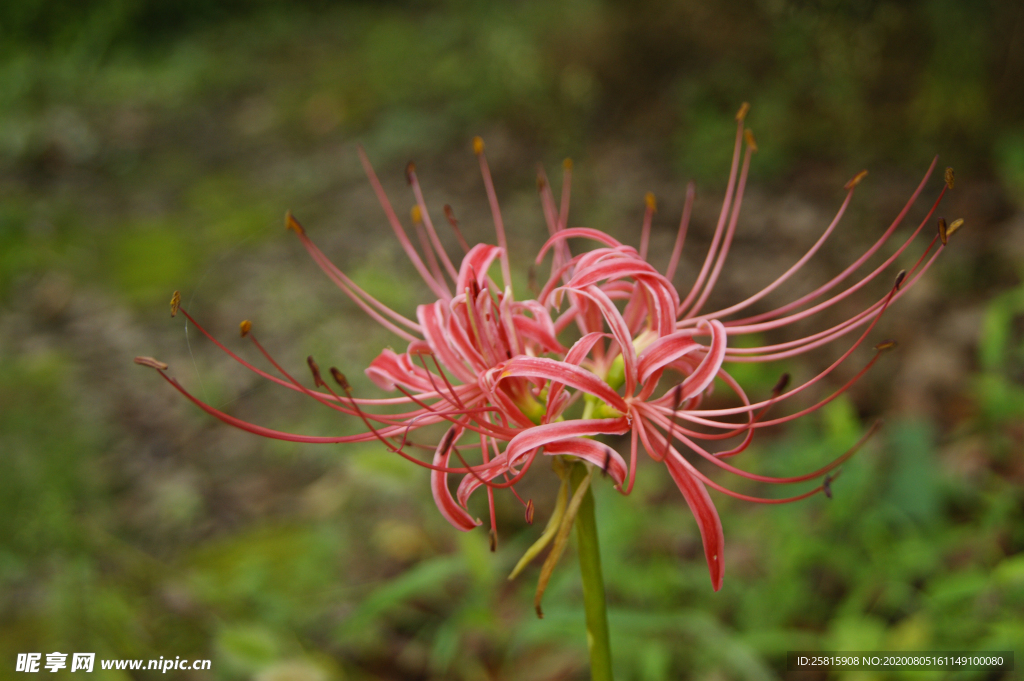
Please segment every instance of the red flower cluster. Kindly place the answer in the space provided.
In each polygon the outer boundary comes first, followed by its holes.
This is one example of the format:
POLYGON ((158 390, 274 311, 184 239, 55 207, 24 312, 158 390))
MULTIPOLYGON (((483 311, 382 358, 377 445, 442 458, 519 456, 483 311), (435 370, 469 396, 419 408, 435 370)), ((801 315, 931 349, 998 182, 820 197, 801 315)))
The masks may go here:
MULTIPOLYGON (((639 448, 665 464, 698 522, 714 589, 720 589, 723 573, 723 532, 707 486, 738 498, 765 503, 782 503, 829 491, 830 475, 860 444, 818 471, 781 479, 745 472, 726 461, 747 448, 756 430, 796 419, 834 400, 871 367, 878 355, 832 396, 784 417, 764 419, 767 408, 797 395, 828 375, 862 345, 886 308, 921 277, 962 222, 944 224, 910 269, 900 273, 888 293, 838 325, 781 344, 753 346, 732 344, 734 338, 779 329, 819 313, 860 290, 899 258, 930 220, 946 188, 916 230, 874 270, 852 282, 851 276, 889 240, 926 184, 936 160, 899 215, 868 250, 828 282, 787 305, 751 316, 737 317, 790 278, 815 255, 839 223, 864 172, 846 184, 847 194, 832 222, 808 252, 769 285, 740 303, 712 312, 702 311, 721 273, 735 233, 751 159, 757 145, 744 124, 747 106, 740 110, 728 187, 710 248, 691 290, 683 297, 672 283, 685 240, 694 194, 690 185, 678 234, 665 273, 646 261, 655 198, 648 194, 638 250, 592 228, 567 227, 572 164, 566 161, 560 202, 556 202, 546 178, 540 177, 540 198, 550 237, 535 262, 552 253, 551 276, 535 298, 517 300, 513 293, 505 231, 481 139, 473 140, 496 229, 497 245, 467 245, 448 206, 444 210, 465 253, 458 268, 441 245, 411 163, 406 173, 416 201, 411 217, 421 248, 414 247, 362 150, 359 155, 393 231, 436 300, 418 307, 415 321, 395 312, 365 292, 328 260, 289 213, 287 223, 319 266, 363 311, 409 344, 404 354, 385 349, 365 371, 377 386, 403 396, 385 399, 356 398, 339 370, 330 371, 342 394, 328 386, 312 357, 308 361, 315 385, 307 389, 252 340, 281 376, 269 374, 235 355, 181 310, 214 343, 253 372, 365 423, 365 433, 342 437, 296 435, 247 423, 199 400, 166 373, 167 365, 146 357, 135 361, 157 369, 170 384, 205 411, 228 424, 262 436, 300 442, 329 443, 380 441, 388 450, 430 470, 432 494, 442 515, 461 531, 481 524, 467 509, 472 492, 483 486, 487 492, 494 538, 494 489, 515 487, 539 455, 577 457, 603 470, 624 495, 633 488, 639 448), (856 340, 823 372, 787 392, 785 375, 769 399, 753 402, 724 367, 729 362, 773 362, 807 352, 859 330, 856 340), (729 490, 696 468, 679 450, 686 450, 729 472, 764 483, 796 483, 821 477, 821 485, 785 500, 756 498, 729 490), (700 408, 715 379, 736 395, 738 406, 725 409, 700 408), (412 442, 413 431, 448 423, 448 430, 436 446, 412 442), (628 434, 631 442, 628 463, 597 436, 628 434), (703 443, 741 437, 732 449, 710 452, 703 443), (596 242, 596 247, 573 256, 568 242, 575 239, 596 242), (428 462, 407 451, 427 447, 434 453, 428 462), (403 413, 374 413, 383 406, 404 405, 403 413), (496 260, 500 266, 501 286, 488 274, 496 260), (453 496, 449 475, 462 476, 453 496)), ((178 312, 180 300, 175 294, 171 313, 178 312)), ((888 341, 875 346, 878 352, 892 346, 888 341)), ((241 334, 252 336, 246 321, 241 334)))

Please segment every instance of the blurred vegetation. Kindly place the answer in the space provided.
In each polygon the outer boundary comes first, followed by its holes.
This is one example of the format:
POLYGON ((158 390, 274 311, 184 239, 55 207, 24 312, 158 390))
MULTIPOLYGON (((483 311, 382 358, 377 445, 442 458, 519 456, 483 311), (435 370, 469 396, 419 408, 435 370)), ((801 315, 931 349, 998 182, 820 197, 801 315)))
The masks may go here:
MULTIPOLYGON (((311 223, 346 224, 332 244, 354 276, 387 303, 407 308, 419 299, 378 229, 375 207, 338 208, 363 182, 345 144, 359 139, 383 169, 423 156, 442 168, 480 130, 514 161, 596 158, 609 144, 636 144, 667 176, 721 186, 737 102, 751 101, 761 149, 752 176, 771 190, 795 181, 815 191, 814 176, 868 167, 915 173, 937 151, 973 184, 977 242, 936 277, 949 309, 979 309, 978 348, 943 409, 896 418, 844 471, 834 499, 766 509, 719 499, 729 559, 724 590, 711 592, 694 522, 666 475, 651 463, 629 499, 597 490, 619 679, 765 679, 783 677, 787 649, 955 649, 1024 651, 1024 273, 994 227, 1024 206, 1024 11, 1018 2, 795 0, 676 2, 569 1, 199 2, 30 0, 0 3, 0 657, 11 665, 17 652, 90 651, 101 657, 213 658, 213 672, 179 678, 278 681, 345 679, 584 679, 586 657, 578 579, 568 556, 545 596, 545 620, 533 618, 531 572, 510 585, 504 577, 537 533, 506 498, 499 507, 503 544, 493 556, 482 534, 457 535, 434 511, 424 475, 367 447, 328 450, 235 438, 179 401, 148 372, 130 371, 130 357, 156 345, 195 367, 208 397, 263 423, 306 432, 338 432, 346 427, 233 378, 213 356, 168 345, 163 304, 170 290, 191 284, 226 338, 245 307, 264 313, 265 336, 294 340, 279 357, 332 356, 362 366, 390 341, 353 312, 277 263, 302 256, 280 239, 280 215, 290 206, 311 223)), ((847 448, 879 410, 839 399, 820 415, 754 445, 742 464, 759 473, 808 470, 847 448)), ((533 489, 542 523, 554 492, 539 481, 533 489)), ((749 370, 744 383, 768 391, 778 375, 749 370)), ((459 191, 423 174, 438 191, 459 191)), ((99 679, 137 678, 97 670, 99 679)))

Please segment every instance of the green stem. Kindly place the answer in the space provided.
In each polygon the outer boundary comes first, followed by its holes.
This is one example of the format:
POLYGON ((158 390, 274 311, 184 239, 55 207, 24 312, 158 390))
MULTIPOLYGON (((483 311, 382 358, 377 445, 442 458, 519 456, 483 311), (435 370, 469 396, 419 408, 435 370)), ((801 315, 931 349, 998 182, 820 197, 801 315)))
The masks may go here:
MULTIPOLYGON (((589 485, 575 519, 585 609, 588 647, 591 661, 591 681, 613 681, 610 640, 606 611, 605 594, 602 572, 592 489, 589 485)), ((573 469, 571 480, 574 491, 587 477, 587 467, 578 463, 573 469)))

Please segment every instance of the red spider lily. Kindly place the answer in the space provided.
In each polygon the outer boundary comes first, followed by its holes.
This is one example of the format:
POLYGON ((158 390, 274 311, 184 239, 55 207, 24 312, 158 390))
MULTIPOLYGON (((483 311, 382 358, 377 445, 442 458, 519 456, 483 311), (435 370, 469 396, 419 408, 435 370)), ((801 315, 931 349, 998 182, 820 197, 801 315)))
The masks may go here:
MULTIPOLYGON (((638 250, 594 229, 567 226, 572 164, 565 163, 561 200, 557 204, 543 173, 539 182, 541 202, 550 236, 535 262, 552 252, 551 276, 534 299, 517 300, 513 293, 505 230, 481 140, 474 141, 497 235, 497 245, 468 246, 448 205, 444 211, 465 253, 458 268, 449 257, 430 218, 412 163, 406 171, 415 199, 411 220, 421 248, 412 243, 361 148, 359 155, 393 232, 437 301, 418 306, 415 321, 392 310, 365 292, 328 260, 290 213, 285 220, 318 265, 363 311, 409 344, 404 354, 384 349, 365 372, 379 388, 403 395, 384 399, 356 398, 343 374, 330 370, 343 395, 328 386, 312 356, 307 360, 315 385, 309 389, 280 366, 253 337, 248 321, 240 327, 281 376, 256 368, 216 340, 182 308, 181 312, 204 334, 243 366, 278 384, 309 396, 327 407, 362 420, 366 433, 339 437, 290 434, 245 422, 195 398, 152 357, 135 360, 158 371, 170 384, 205 411, 226 423, 263 436, 298 442, 333 443, 379 441, 392 452, 430 470, 432 494, 442 515, 461 531, 481 524, 468 510, 468 499, 479 486, 487 489, 494 545, 494 489, 515 487, 539 454, 576 457, 602 469, 624 495, 633 489, 640 446, 655 460, 664 462, 698 522, 715 591, 721 587, 723 572, 721 522, 705 486, 738 498, 763 503, 787 503, 830 489, 832 474, 874 431, 877 424, 847 453, 820 469, 801 476, 778 478, 745 472, 726 461, 747 448, 756 430, 795 419, 826 405, 858 380, 893 342, 880 343, 869 363, 830 397, 786 416, 765 420, 768 408, 801 393, 828 376, 865 341, 887 307, 925 274, 961 221, 940 229, 909 270, 900 272, 888 293, 841 323, 781 344, 737 347, 729 340, 784 327, 808 318, 851 296, 887 269, 916 240, 952 181, 951 170, 934 205, 912 234, 875 269, 850 284, 851 278, 893 235, 930 178, 936 159, 899 215, 868 250, 828 282, 787 305, 746 317, 737 317, 794 275, 823 245, 847 209, 863 171, 846 185, 847 196, 820 238, 796 263, 765 288, 735 305, 712 312, 702 312, 721 273, 736 229, 752 154, 756 149, 752 134, 744 128, 746 104, 737 116, 737 131, 726 194, 709 251, 690 291, 683 297, 671 283, 682 252, 695 192, 690 184, 677 238, 664 273, 645 260, 655 203, 648 194, 638 250), (728 362, 772 362, 807 352, 859 331, 854 341, 826 370, 788 392, 785 375, 768 399, 753 402, 724 366, 728 362), (682 448, 731 473, 764 483, 796 483, 822 478, 816 488, 789 498, 769 499, 738 493, 712 480, 681 453, 682 448), (716 379, 736 396, 739 407, 713 409, 700 408, 716 379), (631 442, 629 463, 596 436, 628 434, 631 442), (445 423, 448 430, 436 446, 412 441, 413 432, 445 423), (740 437, 733 448, 712 453, 702 443, 740 437), (571 239, 595 241, 597 247, 574 256, 568 246, 571 239), (409 452, 417 448, 434 450, 429 462, 409 452), (501 286, 489 274, 496 260, 500 269, 501 286), (447 476, 462 476, 453 496, 447 476), (377 413, 397 406, 406 410, 399 413, 377 413), (568 348, 559 338, 574 337, 568 348)), ((180 298, 174 294, 172 316, 180 309, 180 298)), ((533 502, 524 502, 532 519, 533 502)))

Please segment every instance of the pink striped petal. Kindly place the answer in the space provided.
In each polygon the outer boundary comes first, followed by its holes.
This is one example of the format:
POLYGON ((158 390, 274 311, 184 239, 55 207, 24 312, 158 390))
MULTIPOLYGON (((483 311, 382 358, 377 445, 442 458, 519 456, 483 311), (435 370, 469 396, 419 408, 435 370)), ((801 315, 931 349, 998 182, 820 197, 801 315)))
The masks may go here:
POLYGON ((624 413, 628 410, 625 401, 602 380, 590 371, 566 362, 545 358, 521 356, 508 361, 501 373, 500 378, 511 377, 538 378, 556 381, 594 395, 616 410, 624 413))
POLYGON ((714 591, 721 589, 724 573, 724 535, 719 515, 704 485, 691 475, 685 464, 678 461, 683 458, 672 448, 665 461, 671 476, 676 483, 696 520, 700 531, 714 591))
MULTIPOLYGON (((436 470, 431 470, 431 488, 434 500, 441 514, 456 528, 463 531, 469 531, 481 524, 481 520, 472 518, 453 498, 447 484, 448 473, 436 470)), ((447 467, 454 444, 462 434, 463 429, 457 426, 452 426, 439 444, 435 452, 433 462, 435 466, 447 467)))

